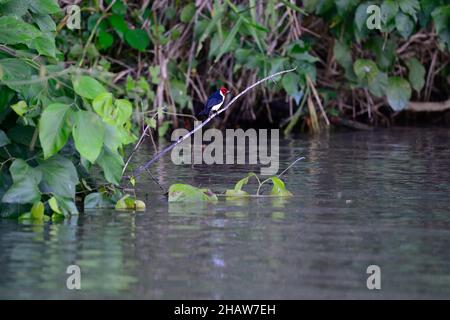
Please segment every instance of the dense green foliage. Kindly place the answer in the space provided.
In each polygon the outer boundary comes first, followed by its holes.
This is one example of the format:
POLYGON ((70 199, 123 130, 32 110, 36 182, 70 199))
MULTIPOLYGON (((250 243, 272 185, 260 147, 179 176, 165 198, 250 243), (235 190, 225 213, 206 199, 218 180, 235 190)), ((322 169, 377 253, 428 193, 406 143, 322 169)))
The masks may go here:
MULTIPOLYGON (((211 91, 223 84, 236 92, 262 77, 286 68, 297 67, 296 72, 247 95, 236 112, 228 120, 267 118, 272 121, 271 101, 284 100, 289 108, 281 122, 288 134, 301 121, 312 130, 318 130, 327 117, 360 115, 369 120, 385 117, 378 111, 380 106, 389 106, 396 111, 404 109, 410 100, 423 101, 444 99, 450 95, 450 6, 446 0, 392 0, 376 1, 340 0, 274 1, 197 1, 197 5, 189 2, 164 0, 151 2, 117 1, 81 1, 81 29, 69 30, 65 11, 56 0, 0 0, 0 196, 2 216, 43 219, 44 215, 57 217, 77 212, 76 201, 84 199, 85 208, 112 206, 119 208, 141 207, 141 203, 119 191, 124 169, 124 147, 136 142, 140 127, 155 128, 162 137, 171 126, 191 125, 182 113, 192 114, 196 103, 204 101, 211 91), (368 18, 367 9, 372 3, 381 7, 381 30, 368 30, 366 23, 368 18), (103 172, 94 179, 92 172, 103 172)), ((285 188, 274 179, 274 188, 285 188)), ((242 193, 241 187, 234 192, 242 193)))
POLYGON ((106 182, 117 186, 121 181, 123 165, 123 147, 135 141, 136 137, 131 131, 132 104, 127 99, 117 99, 99 81, 88 75, 87 71, 66 67, 62 62, 65 58, 56 48, 55 39, 56 25, 50 15, 59 13, 60 9, 55 1, 3 1, 0 6, 0 41, 2 48, 0 55, 0 96, 1 148, 0 155, 2 176, 0 190, 2 216, 16 216, 42 219, 44 210, 50 215, 67 215, 79 212, 75 204, 76 190, 82 193, 91 191, 89 175, 92 165, 101 168, 106 182))

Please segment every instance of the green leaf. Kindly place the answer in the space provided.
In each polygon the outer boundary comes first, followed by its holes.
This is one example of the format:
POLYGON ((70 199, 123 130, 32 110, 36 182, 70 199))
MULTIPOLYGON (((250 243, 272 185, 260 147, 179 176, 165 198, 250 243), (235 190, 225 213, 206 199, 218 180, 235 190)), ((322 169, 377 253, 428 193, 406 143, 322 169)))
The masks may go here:
POLYGON ((107 181, 116 185, 119 185, 122 175, 122 171, 124 163, 122 157, 116 152, 111 151, 108 147, 103 147, 102 151, 99 156, 97 160, 97 164, 103 169, 104 175, 107 181))
POLYGON ((75 146, 81 156, 87 159, 92 163, 94 163, 100 154, 104 140, 104 126, 98 115, 92 112, 80 110, 74 114, 73 139, 74 137, 75 146))
POLYGON ((120 15, 113 15, 108 18, 108 20, 109 22, 113 28, 122 39, 124 35, 128 30, 128 27, 125 21, 124 16, 120 15))
POLYGON ((385 95, 388 84, 388 78, 387 74, 383 72, 379 72, 376 77, 373 81, 369 82, 368 87, 369 91, 374 95, 378 97, 381 97, 385 95))
POLYGON ((55 196, 56 199, 59 207, 63 215, 66 216, 77 214, 78 214, 78 210, 73 199, 71 198, 66 198, 58 196, 55 196))
POLYGON ((31 209, 30 214, 31 212, 31 219, 38 220, 40 221, 44 219, 44 204, 40 201, 39 201, 35 203, 34 204, 31 209))
POLYGON ((10 203, 34 203, 40 200, 41 194, 38 185, 42 179, 42 175, 39 171, 34 168, 30 167, 24 160, 20 159, 15 159, 10 168, 10 172, 13 180, 13 184, 4 195, 1 202, 10 203))
POLYGON ((104 92, 95 97, 95 98, 92 103, 93 108, 96 113, 104 120, 108 122, 107 120, 112 120, 113 118, 112 113, 113 115, 113 96, 112 94, 108 92, 104 92))
POLYGON ((406 39, 412 34, 415 25, 413 20, 407 15, 401 12, 399 12, 396 16, 395 20, 396 24, 396 27, 401 36, 406 39))
POLYGON ((70 106, 60 103, 56 103, 48 106, 42 114, 39 126, 39 137, 44 153, 44 158, 48 158, 57 153, 66 143, 70 134, 71 128, 68 115, 70 114, 71 110, 70 106))
POLYGON ((404 79, 400 77, 390 77, 388 82, 387 95, 388 101, 393 110, 400 111, 406 107, 408 103, 411 96, 411 88, 408 82, 404 79))
POLYGON ((289 197, 294 195, 290 192, 290 191, 286 189, 284 182, 279 178, 275 176, 270 178, 273 184, 273 187, 271 191, 271 195, 275 196, 284 197, 289 197))
POLYGON ((10 143, 10 140, 9 139, 3 130, 0 129, 0 147, 2 147, 10 143))
POLYGON ((14 16, 19 18, 26 14, 28 11, 30 4, 31 0, 0 0, 0 16, 14 16))
POLYGON ((293 73, 289 73, 285 75, 284 75, 282 79, 282 84, 284 89, 288 95, 295 95, 299 90, 298 85, 299 79, 297 74, 293 73))
POLYGON ((234 189, 230 189, 226 190, 225 194, 227 198, 235 198, 246 197, 249 195, 246 191, 242 190, 243 186, 247 184, 250 177, 251 176, 255 175, 254 173, 250 173, 248 176, 238 181, 235 186, 234 189))
POLYGON ((125 34, 125 39, 126 41, 131 47, 140 51, 145 51, 149 44, 149 39, 147 34, 144 30, 140 29, 129 29, 125 34))
POLYGON ((41 33, 38 29, 31 25, 18 18, 11 16, 4 16, 0 18, 0 43, 3 44, 10 44, 8 45, 23 43, 27 43, 32 40, 41 35, 41 33))
POLYGON ((244 20, 240 17, 229 33, 224 42, 221 44, 219 53, 216 57, 215 62, 217 62, 223 54, 230 51, 231 45, 233 41, 236 37, 236 35, 243 21, 244 20))
POLYGON ((371 60, 363 59, 359 59, 355 61, 353 68, 356 75, 359 80, 365 82, 363 83, 368 83, 374 80, 379 72, 377 65, 372 61, 371 60))
POLYGON ((105 49, 109 48, 113 44, 114 40, 113 36, 109 33, 105 31, 101 30, 98 35, 98 40, 99 46, 98 44, 99 49, 105 49))
POLYGON ((40 185, 42 191, 46 193, 51 193, 56 196, 72 199, 75 199, 75 190, 76 186, 79 182, 78 175, 75 167, 71 160, 59 155, 56 155, 49 159, 45 160, 39 160, 39 166, 35 168, 42 174, 42 181, 40 185))
POLYGON ((26 102, 22 100, 15 104, 11 105, 11 107, 16 113, 17 114, 22 117, 26 112, 28 107, 26 102))
POLYGON ((41 14, 52 14, 57 13, 61 10, 56 0, 32 0, 31 3, 31 9, 35 12, 41 14))
POLYGON ((84 202, 84 209, 89 209, 108 208, 114 208, 115 204, 115 203, 111 197, 105 192, 99 192, 95 193, 91 193, 85 197, 84 202))
POLYGON ((410 81, 412 87, 418 92, 422 89, 425 83, 425 77, 426 71, 422 64, 415 58, 412 58, 408 60, 407 59, 406 64, 409 70, 409 76, 408 74, 409 83, 410 81))
POLYGON ((369 5, 368 3, 363 3, 359 5, 355 13, 355 17, 354 20, 358 30, 361 31, 362 31, 368 28, 366 27, 367 15, 367 9, 369 5))
POLYGON ((395 17, 399 9, 399 6, 396 0, 386 0, 382 3, 381 8, 381 13, 383 22, 386 23, 388 22, 395 17))
POLYGON ((72 80, 75 92, 79 95, 85 98, 90 99, 94 99, 101 94, 107 92, 103 85, 95 79, 91 77, 87 76, 82 76, 78 77, 74 77, 72 80))
POLYGON ((416 19, 416 12, 420 10, 420 4, 418 0, 399 0, 399 5, 401 10, 405 13, 409 15, 414 18, 415 21, 416 19))
POLYGON ((172 184, 169 189, 169 202, 215 202, 218 200, 216 195, 208 189, 200 189, 187 184, 172 184))
POLYGON ((196 8, 194 3, 191 3, 187 5, 183 7, 183 8, 180 15, 180 20, 184 23, 188 23, 191 21, 195 14, 196 8))
POLYGON ((130 120, 132 113, 132 105, 129 100, 123 99, 116 99, 114 103, 115 107, 114 111, 113 116, 116 122, 116 124, 120 126, 124 124, 128 121, 130 120))
POLYGON ((50 36, 41 36, 36 38, 32 41, 32 47, 36 49, 40 55, 43 55, 55 58, 56 51, 55 38, 54 38, 50 36))
POLYGON ((60 214, 62 214, 61 210, 58 205, 57 199, 54 197, 53 197, 48 200, 48 203, 53 212, 60 214))
POLYGON ((145 203, 142 201, 133 199, 128 195, 126 195, 119 200, 118 200, 115 206, 116 211, 117 210, 137 210, 142 211, 140 210, 145 210, 145 203))
POLYGON ((33 15, 33 18, 36 23, 41 31, 44 33, 56 31, 56 24, 50 16, 51 15, 42 15, 37 14, 33 15))

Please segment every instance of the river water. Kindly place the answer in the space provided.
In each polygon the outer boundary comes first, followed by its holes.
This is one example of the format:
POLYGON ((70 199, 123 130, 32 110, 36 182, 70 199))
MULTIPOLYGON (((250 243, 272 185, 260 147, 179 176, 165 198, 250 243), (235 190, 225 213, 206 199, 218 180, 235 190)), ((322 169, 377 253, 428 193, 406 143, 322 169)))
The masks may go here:
MULTIPOLYGON (((450 129, 392 129, 372 132, 346 132, 282 140, 280 148, 281 169, 300 156, 306 156, 284 175, 286 186, 295 196, 288 199, 261 198, 244 201, 226 201, 205 205, 169 205, 156 184, 148 176, 142 176, 138 183, 139 197, 147 200, 146 212, 133 213, 110 210, 90 211, 60 223, 45 223, 41 225, 29 225, 0 219, 0 298, 64 298, 226 299, 369 298, 450 298, 450 129), (69 290, 66 286, 66 267, 74 263, 81 268, 81 290, 69 290), (367 290, 366 281, 369 276, 366 272, 368 265, 378 265, 381 271, 381 290, 367 290)), ((176 166, 166 157, 153 166, 153 172, 161 184, 184 183, 210 188, 216 192, 223 192, 251 170, 259 170, 241 165, 176 166)), ((153 148, 143 149, 135 160, 142 163, 151 156, 153 148)))

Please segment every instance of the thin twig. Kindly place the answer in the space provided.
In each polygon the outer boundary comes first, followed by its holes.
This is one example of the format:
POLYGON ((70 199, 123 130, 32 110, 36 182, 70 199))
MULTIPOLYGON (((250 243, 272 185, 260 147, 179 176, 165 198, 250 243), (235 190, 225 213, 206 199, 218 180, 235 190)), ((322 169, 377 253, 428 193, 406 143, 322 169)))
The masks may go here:
POLYGON ((174 143, 167 147, 157 154, 149 161, 135 170, 133 174, 134 177, 138 176, 140 173, 150 167, 153 163, 175 147, 176 146, 184 141, 204 126, 208 123, 215 117, 224 112, 238 99, 252 89, 262 83, 275 77, 290 72, 297 70, 295 68, 287 70, 281 71, 260 80, 248 87, 231 100, 226 106, 215 113, 213 113, 204 121, 187 134, 180 138, 174 143))

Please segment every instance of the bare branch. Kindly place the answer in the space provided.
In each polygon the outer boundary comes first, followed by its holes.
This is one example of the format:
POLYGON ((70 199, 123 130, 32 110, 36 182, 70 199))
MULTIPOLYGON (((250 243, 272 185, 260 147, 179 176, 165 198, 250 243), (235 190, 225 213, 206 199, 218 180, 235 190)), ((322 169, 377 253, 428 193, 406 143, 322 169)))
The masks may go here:
POLYGON ((296 70, 296 68, 287 70, 281 71, 266 77, 260 80, 248 87, 231 100, 225 107, 221 109, 217 112, 212 114, 204 121, 196 127, 191 131, 163 150, 157 154, 149 161, 135 170, 133 173, 134 177, 138 176, 143 171, 150 167, 153 163, 175 147, 176 146, 184 141, 212 120, 213 118, 226 111, 235 101, 255 87, 268 80, 286 73, 296 70))

